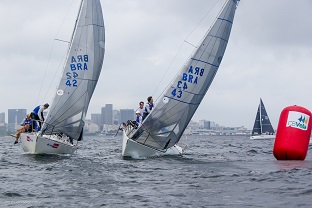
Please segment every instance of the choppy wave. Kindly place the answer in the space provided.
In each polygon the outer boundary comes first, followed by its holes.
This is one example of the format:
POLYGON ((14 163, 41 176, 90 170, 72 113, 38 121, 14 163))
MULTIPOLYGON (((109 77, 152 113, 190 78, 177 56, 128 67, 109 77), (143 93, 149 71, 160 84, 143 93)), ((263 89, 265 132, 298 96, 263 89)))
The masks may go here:
POLYGON ((75 155, 35 155, 25 154, 18 145, 13 145, 12 138, 1 138, 0 149, 0 200, 3 207, 284 207, 288 208, 299 207, 311 207, 312 200, 311 181, 312 163, 309 153, 305 161, 276 161, 272 154, 273 140, 251 140, 247 137, 227 136, 199 136, 193 137, 181 138, 181 146, 187 147, 183 156, 168 156, 142 160, 123 160, 121 156, 121 138, 86 137, 75 155))

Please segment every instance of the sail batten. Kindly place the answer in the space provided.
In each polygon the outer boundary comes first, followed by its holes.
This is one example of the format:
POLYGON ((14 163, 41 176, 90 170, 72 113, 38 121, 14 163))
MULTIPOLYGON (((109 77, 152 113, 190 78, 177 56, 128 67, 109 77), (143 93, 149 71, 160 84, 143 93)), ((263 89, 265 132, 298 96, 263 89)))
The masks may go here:
POLYGON ((227 19, 219 18, 217 19, 219 20, 226 21, 232 24, 233 24, 233 22, 227 19))
POLYGON ((236 7, 236 0, 228 0, 213 25, 207 33, 199 46, 195 51, 188 61, 181 69, 177 76, 171 83, 164 93, 160 96, 161 98, 151 113, 145 119, 143 123, 136 132, 131 133, 127 136, 137 142, 156 149, 163 150, 171 147, 177 143, 202 100, 213 80, 218 70, 223 57, 233 23, 234 15, 236 7))
MULTIPOLYGON (((197 105, 201 103, 192 103, 179 100, 172 97, 164 96, 165 97, 176 101, 179 102, 191 105, 197 105)), ((192 94, 195 95, 197 94, 192 94)))
POLYGON ((209 63, 206 61, 193 58, 191 58, 192 60, 205 63, 215 67, 217 68, 220 67, 211 63, 209 63))

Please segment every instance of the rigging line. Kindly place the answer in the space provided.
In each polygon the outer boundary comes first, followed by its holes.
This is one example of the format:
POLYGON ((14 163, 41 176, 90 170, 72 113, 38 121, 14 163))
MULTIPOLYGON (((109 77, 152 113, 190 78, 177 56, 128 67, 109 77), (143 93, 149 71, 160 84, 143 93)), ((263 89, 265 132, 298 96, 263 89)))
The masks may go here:
POLYGON ((196 46, 186 40, 183 41, 190 45, 194 47, 194 48, 198 48, 198 46, 196 46))
MULTIPOLYGON (((177 113, 172 114, 172 117, 181 113, 182 112, 186 111, 189 106, 184 106, 186 107, 180 108, 182 109, 176 112, 177 113)), ((175 106, 169 109, 160 116, 158 117, 161 118, 165 116, 165 115, 173 109, 174 109, 176 105, 178 105, 177 103, 175 106)), ((166 121, 172 118, 166 118, 168 119, 164 119, 161 121, 166 121)), ((179 121, 181 119, 180 117, 179 121)), ((161 123, 160 121, 159 123, 161 123)), ((173 123, 175 123, 174 121, 173 123)))
POLYGON ((71 43, 69 41, 58 39, 55 38, 54 40, 62 42, 71 43))
MULTIPOLYGON (((171 87, 172 87, 173 82, 176 78, 177 76, 178 78, 179 74, 180 71, 178 70, 174 77, 171 80, 167 86, 161 93, 159 97, 157 98, 155 102, 157 102, 161 95, 163 95, 165 91, 166 91, 171 87)), ((183 68, 188 62, 190 58, 191 60, 191 57, 195 54, 195 50, 197 49, 197 47, 195 47, 196 49, 195 48, 192 52, 184 62, 184 64, 179 68, 183 68)), ((166 73, 170 70, 169 69, 171 66, 168 69, 166 73)), ((184 43, 182 43, 181 48, 183 44, 184 43)), ((181 47, 179 50, 180 52, 181 47)), ((179 53, 178 51, 177 55, 179 53)))
MULTIPOLYGON (((197 47, 187 41, 186 41, 193 33, 196 29, 203 21, 211 11, 217 4, 217 3, 222 0, 217 0, 213 6, 208 11, 200 21, 194 28, 191 32, 185 39, 183 43, 181 45, 178 51, 169 65, 165 73, 162 77, 160 81, 157 86, 152 95, 154 95, 162 82, 165 76, 168 72, 177 56, 181 50, 181 49, 185 42, 191 45, 196 48, 198 48, 197 47)), ((178 74, 180 72, 177 72, 177 73, 174 77, 170 82, 171 84, 172 82, 178 74)), ((163 92, 168 88, 165 88, 162 92, 161 94, 165 93, 163 92)), ((161 95, 155 100, 157 101, 161 95)), ((204 38, 206 36, 205 34, 204 38)))
MULTIPOLYGON (((84 97, 84 96, 87 92, 83 93, 79 98, 78 100, 77 98, 77 101, 71 105, 68 109, 75 104, 83 97, 84 97)), ((75 94, 73 93, 77 90, 75 89, 69 97, 69 98, 75 94)), ((64 114, 66 111, 62 114, 61 115, 61 116, 64 115, 64 114)), ((63 106, 67 104, 65 103, 64 103, 63 106)), ((49 113, 53 112, 52 111, 51 112, 52 108, 49 113)), ((57 101, 60 102, 60 99, 57 101)), ((83 108, 82 108, 83 111, 85 109, 83 108)), ((76 111, 78 112, 80 109, 78 110, 76 111)), ((57 103, 56 104, 57 106, 57 103)))
POLYGON ((149 147, 153 149, 155 149, 159 151, 161 151, 161 150, 155 147, 148 144, 146 143, 148 142, 147 139, 149 138, 153 140, 153 142, 154 142, 158 145, 160 146, 158 147, 162 147, 162 144, 161 146, 160 141, 156 140, 155 139, 151 133, 150 131, 146 131, 147 133, 147 137, 146 135, 145 140, 143 139, 144 137, 141 139, 145 141, 140 142, 139 140, 140 138, 143 134, 139 136, 136 140, 136 142, 149 147))
POLYGON ((153 95, 157 92, 156 91, 159 87, 162 81, 168 72, 171 67, 171 66, 179 53, 184 43, 183 42, 180 46, 180 49, 179 47, 178 51, 169 65, 165 73, 162 77, 160 81, 159 83, 158 81, 158 84, 152 95, 153 95))
MULTIPOLYGON (((65 54, 60 62, 58 67, 57 68, 57 69, 54 74, 52 79, 51 80, 50 84, 47 90, 47 91, 51 91, 50 90, 52 86, 52 84, 55 79, 56 75, 59 71, 61 67, 62 63, 63 63, 67 56, 67 53, 65 53, 65 54)), ((46 93, 43 100, 45 100, 47 95, 47 93, 46 93)))
MULTIPOLYGON (((184 111, 185 110, 183 114, 187 112, 185 108, 184 107, 184 111)), ((177 114, 182 111, 183 110, 182 108, 181 111, 179 111, 175 114, 177 114)), ((201 101, 203 98, 203 96, 201 96, 201 101)), ((179 122, 182 120, 180 119, 177 121, 179 122)), ((171 110, 170 108, 168 111, 171 110)), ((164 112, 163 116, 165 114, 164 112)), ((160 119, 162 117, 161 115, 160 119)), ((214 75, 213 78, 215 75, 214 73, 214 75)), ((188 96, 190 96, 189 94, 188 96)), ((188 120, 190 120, 189 118, 188 120)), ((220 28, 219 27, 219 29, 220 29, 220 28)), ((224 33, 224 32, 223 31, 223 33, 224 33)), ((214 44, 215 44, 215 43, 214 42, 214 44)), ((206 47, 207 47, 207 46, 206 45, 206 47)), ((207 89, 208 91, 208 88, 207 89)), ((176 105, 175 104, 175 106, 176 106, 176 105)), ((197 106, 198 108, 198 105, 197 106)))
MULTIPOLYGON (((63 122, 69 119, 67 118, 62 119, 64 120, 58 120, 56 124, 53 123, 55 122, 51 123, 53 122, 46 123, 49 124, 50 126, 54 126, 53 128, 57 126, 58 124, 63 122)), ((79 114, 81 112, 83 112, 84 108, 83 110, 83 106, 82 108, 78 109, 69 116, 72 117, 79 114)), ((78 128, 80 128, 81 120, 77 120, 77 121, 70 123, 65 124, 67 125, 71 125, 76 123, 80 123, 79 124, 78 128)), ((67 111, 65 111, 64 113, 59 116, 60 119, 66 112, 67 111)), ((52 128, 51 133, 53 133, 54 128, 53 130, 52 128)), ((57 130, 59 130, 58 128, 57 130)))
MULTIPOLYGON (((162 149, 157 148, 148 144, 146 144, 146 140, 144 142, 136 141, 138 143, 148 147, 157 151, 162 152, 167 152, 162 149)), ((156 143, 161 147, 163 145, 161 145, 155 140, 154 140, 153 136, 152 138, 155 142, 156 143)), ((151 136, 149 134, 148 137, 146 139, 149 137, 151 136)))
MULTIPOLYGON (((179 105, 179 103, 177 103, 165 112, 162 113, 159 117, 159 119, 163 117, 170 111, 173 109, 177 108, 175 107, 179 105)), ((186 106, 182 108, 180 108, 182 109, 178 111, 174 114, 171 116, 174 116, 180 113, 181 112, 186 111, 186 107, 187 108, 190 106, 186 106)), ((155 116, 160 113, 162 112, 159 111, 157 112, 156 112, 155 116)), ((167 119, 162 120, 165 121, 170 119, 172 118, 169 118, 167 119)), ((153 129, 154 128, 150 129, 153 130, 153 129)), ((189 94, 188 96, 190 96, 189 94)))
MULTIPOLYGON (((222 0, 218 0, 218 2, 217 0, 213 6, 212 6, 210 10, 208 10, 208 11, 200 21, 194 28, 190 33, 185 40, 187 40, 197 28, 203 21, 208 15, 211 11, 217 4, 217 3, 221 1, 222 0)), ((210 30, 209 28, 208 32, 210 30)))
MULTIPOLYGON (((157 104, 158 99, 162 96, 160 95, 163 95, 166 90, 171 87, 173 82, 179 74, 180 71, 178 69, 178 72, 176 74, 171 80, 167 86, 161 93, 155 101, 157 104)), ((194 52, 194 50, 189 56, 188 60, 187 58, 184 63, 180 68, 183 68, 184 67, 194 52)), ((168 72, 174 60, 173 60, 168 68, 166 73, 165 74, 162 78, 163 81, 164 76, 168 73, 168 72)), ((183 42, 179 50, 174 59, 178 56, 177 55, 181 49, 184 43, 183 42)), ((162 81, 160 81, 157 88, 155 90, 153 94, 154 96, 154 94, 158 88, 160 84, 162 81)))
MULTIPOLYGON (((165 115, 166 115, 166 113, 170 111, 175 108, 175 107, 179 105, 179 102, 178 102, 173 106, 171 107, 173 108, 167 109, 169 110, 165 112, 158 118, 160 118, 165 115)), ((187 106, 183 108, 175 114, 174 115, 178 114, 179 113, 184 110, 185 110, 185 108, 189 107, 187 106)), ((188 98, 190 96, 194 96, 194 94, 188 94, 185 98, 184 100, 188 98)), ((204 93, 203 95, 197 94, 199 95, 202 97, 201 101, 203 98, 204 93)), ((158 115, 156 114, 160 112, 158 112, 154 115, 158 115)))
MULTIPOLYGON (((201 96, 201 101, 203 98, 203 96, 201 96)), ((207 32, 205 36, 207 36, 208 32, 207 32)), ((205 47, 208 47, 209 43, 208 45, 205 47)), ((215 75, 214 73, 213 78, 215 75)), ((221 12, 223 10, 222 8, 221 12)), ((176 103, 175 107, 177 105, 176 103)), ((199 61, 198 59, 197 61, 199 61)), ((224 6, 223 7, 224 9, 224 6)), ((214 42, 214 44, 215 44, 215 43, 214 42)), ((206 89, 206 91, 207 91, 207 90, 206 89)), ((190 95, 189 94, 189 96, 190 96, 190 95)), ((198 105, 197 106, 198 108, 198 105)))
MULTIPOLYGON (((36 101, 36 106, 38 103, 38 101, 41 94, 43 84, 45 80, 46 75, 50 62, 52 54, 52 52, 54 48, 55 41, 53 41, 52 47, 49 55, 47 64, 45 70, 44 75, 42 80, 41 85, 39 89, 39 93, 36 101)), ((69 13, 69 11, 72 6, 74 2, 74 0, 72 0, 71 4, 70 4, 69 8, 66 13, 57 32, 55 36, 55 40, 60 31, 63 24, 64 24, 65 20, 69 13)), ((44 100, 43 101, 44 103, 44 100)))
POLYGON ((39 89, 39 94, 36 101, 36 106, 38 103, 38 101, 41 94, 42 88, 45 78, 47 71, 50 61, 50 60, 54 46, 54 40, 52 46, 52 47, 49 55, 47 64, 45 70, 43 78, 39 89))
MULTIPOLYGON (((87 89, 81 96, 77 98, 77 101, 73 103, 70 107, 74 105, 87 94, 87 89)), ((78 88, 81 83, 80 83, 76 89, 74 89, 70 96, 69 95, 68 99, 71 98, 71 97, 76 95, 75 93, 78 89, 78 88)), ((81 80, 96 81, 98 80, 81 79, 81 80)), ((61 107, 65 106, 67 102, 65 103, 61 106, 61 107)), ((61 99, 59 99, 58 102, 61 102, 61 99)), ((68 90, 67 89, 66 87, 64 91, 68 90)), ((55 103, 56 106, 58 103, 55 103)), ((85 110, 84 108, 83 106, 83 110, 85 110)))
MULTIPOLYGON (((82 94, 79 98, 78 100, 77 98, 77 101, 72 104, 72 105, 67 108, 70 109, 70 107, 71 107, 79 101, 80 101, 81 98, 83 98, 87 92, 86 90, 85 93, 82 94)), ((75 95, 75 91, 78 89, 75 89, 69 97, 70 98, 75 95)), ((65 106, 66 105, 68 101, 64 103, 61 107, 65 106)), ((57 101, 59 102, 62 100, 60 99, 57 101)), ((65 112, 62 114, 63 115, 65 112)), ((57 106, 57 103, 56 104, 57 106)))
MULTIPOLYGON (((186 100, 188 97, 198 95, 201 97, 201 101, 202 100, 204 96, 206 93, 206 92, 203 94, 196 94, 189 92, 188 92, 189 94, 182 100, 186 100)), ((178 105, 180 104, 178 102, 177 104, 172 107, 172 108, 167 111, 168 112, 172 109, 178 105)), ((192 105, 198 105, 197 106, 201 103, 196 103, 196 104, 195 103, 192 105)), ((194 59, 194 60, 199 62, 201 60, 198 60, 194 59)), ((206 47, 207 48, 210 44, 207 44, 206 47)), ((179 101, 184 103, 186 102, 183 101, 179 101)), ((176 115, 178 113, 177 111, 176 115)), ((203 51, 205 51, 204 49, 203 51)), ((207 64, 209 64, 208 62, 207 64)))
MULTIPOLYGON (((173 108, 167 109, 169 110, 165 112, 158 118, 162 118, 165 114, 166 116, 166 113, 170 111, 175 108, 175 107, 179 105, 179 103, 175 104, 174 106, 171 107, 173 108)), ((173 113, 173 116, 178 114, 179 113, 183 111, 186 111, 186 108, 189 106, 185 106, 185 107, 180 110, 181 111, 177 111, 174 115, 173 113)), ((201 100, 203 99, 204 95, 205 94, 200 95, 199 93, 198 96, 199 94, 201 98, 201 100)), ((185 97, 186 100, 189 96, 193 96, 190 94, 189 94, 185 97)), ((169 118, 164 120, 164 121, 169 120, 167 119, 171 119, 169 118)), ((197 104, 197 108, 199 105, 200 104, 197 104)), ((157 115, 156 113, 155 115, 157 115)), ((180 122, 180 119, 179 120, 180 122)))
MULTIPOLYGON (((179 118, 181 119, 179 119, 175 122, 172 124, 176 124, 174 128, 170 131, 169 130, 169 134, 171 134, 179 123, 181 122, 182 118, 185 114, 185 113, 189 112, 185 109, 187 108, 182 108, 184 109, 180 109, 182 110, 176 113, 178 113, 183 112, 181 117, 179 118)), ((153 134, 148 135, 158 144, 161 146, 162 146, 159 142, 159 141, 154 139, 153 134)), ((152 128, 151 130, 153 130, 152 128)), ((166 141, 167 143, 167 140, 166 141)))

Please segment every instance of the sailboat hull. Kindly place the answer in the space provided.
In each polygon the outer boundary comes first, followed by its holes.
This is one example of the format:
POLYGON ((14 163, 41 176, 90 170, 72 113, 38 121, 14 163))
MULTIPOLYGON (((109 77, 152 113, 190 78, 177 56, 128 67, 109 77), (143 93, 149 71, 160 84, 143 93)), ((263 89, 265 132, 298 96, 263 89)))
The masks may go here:
POLYGON ((183 153, 183 149, 180 146, 176 145, 170 148, 165 151, 160 151, 149 147, 139 143, 133 140, 128 138, 125 131, 123 131, 123 136, 122 153, 122 157, 125 159, 129 158, 138 159, 142 159, 152 157, 157 157, 167 155, 180 155, 183 153))
POLYGON ((58 137, 53 135, 45 136, 47 135, 40 136, 36 133, 22 133, 20 137, 22 146, 22 148, 26 153, 35 154, 72 154, 77 150, 77 146, 73 145, 68 142, 61 139, 57 138, 58 137))
POLYGON ((256 135, 250 136, 250 139, 254 140, 259 139, 275 139, 276 135, 275 134, 273 135, 267 135, 263 134, 261 135, 256 135))

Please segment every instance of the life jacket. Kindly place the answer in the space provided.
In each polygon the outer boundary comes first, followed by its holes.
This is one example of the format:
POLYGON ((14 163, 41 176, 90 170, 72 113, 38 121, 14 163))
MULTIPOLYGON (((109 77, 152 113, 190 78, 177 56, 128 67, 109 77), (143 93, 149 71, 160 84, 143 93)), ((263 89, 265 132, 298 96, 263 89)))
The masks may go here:
POLYGON ((34 127, 33 128, 33 123, 32 119, 30 119, 26 118, 24 121, 24 128, 26 132, 32 132, 32 130, 34 127), (29 128, 26 128, 26 125, 29 125, 29 128))
MULTIPOLYGON (((154 106, 153 102, 152 104, 150 103, 148 103, 150 112, 154 106)), ((145 108, 145 112, 148 113, 146 106, 145 108)))
POLYGON ((38 115, 38 112, 40 108, 40 105, 36 107, 33 111, 34 114, 38 115))
POLYGON ((136 121, 138 123, 140 123, 140 116, 137 116, 136 121))
POLYGON ((27 124, 32 125, 32 119, 30 119, 26 118, 24 122, 24 126, 25 125, 27 124))

